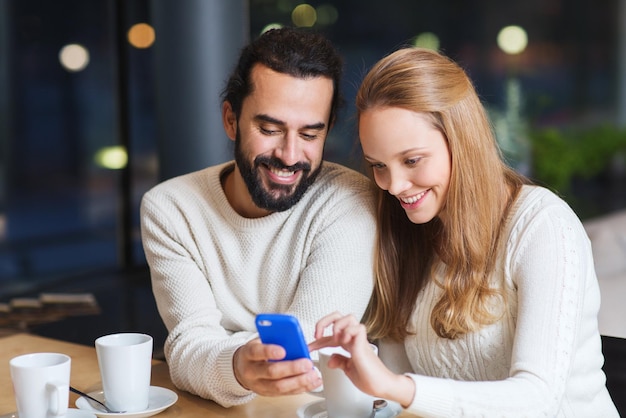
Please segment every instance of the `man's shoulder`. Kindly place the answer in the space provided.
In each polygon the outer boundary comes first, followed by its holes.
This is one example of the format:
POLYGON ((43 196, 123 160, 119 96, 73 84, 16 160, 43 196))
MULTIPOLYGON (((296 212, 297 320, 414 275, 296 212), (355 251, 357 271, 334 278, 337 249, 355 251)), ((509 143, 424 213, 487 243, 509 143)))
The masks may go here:
POLYGON ((371 181, 363 174, 351 168, 334 162, 324 161, 322 170, 316 182, 320 184, 320 186, 325 187, 337 188, 338 190, 344 190, 347 192, 359 192, 371 190, 371 181))
POLYGON ((325 161, 322 169, 318 177, 299 203, 299 207, 305 208, 308 214, 333 212, 337 216, 344 212, 369 214, 373 212, 374 202, 373 184, 370 179, 357 171, 337 163, 325 161))
POLYGON ((214 188, 214 183, 218 183, 220 173, 227 167, 229 163, 225 163, 218 165, 212 166, 196 171, 184 174, 165 180, 151 188, 146 194, 146 196, 174 196, 182 194, 195 193, 201 193, 202 190, 214 188))

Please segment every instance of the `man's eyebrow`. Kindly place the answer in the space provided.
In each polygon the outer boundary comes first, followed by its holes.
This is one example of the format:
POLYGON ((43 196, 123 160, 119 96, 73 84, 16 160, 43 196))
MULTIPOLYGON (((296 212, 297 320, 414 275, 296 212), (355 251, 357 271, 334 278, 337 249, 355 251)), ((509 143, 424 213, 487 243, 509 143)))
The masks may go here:
POLYGON ((317 123, 309 125, 305 125, 304 127, 305 129, 318 130, 322 130, 326 128, 326 124, 322 122, 318 122, 320 123, 317 123))
MULTIPOLYGON (((258 114, 253 118, 258 121, 270 123, 278 125, 284 126, 287 124, 283 121, 275 118, 266 114, 258 114)), ((311 124, 303 126, 303 129, 318 130, 322 130, 326 128, 326 124, 322 122, 311 124)))
POLYGON ((280 125, 285 125, 285 122, 265 114, 257 114, 254 118, 255 120, 280 125))

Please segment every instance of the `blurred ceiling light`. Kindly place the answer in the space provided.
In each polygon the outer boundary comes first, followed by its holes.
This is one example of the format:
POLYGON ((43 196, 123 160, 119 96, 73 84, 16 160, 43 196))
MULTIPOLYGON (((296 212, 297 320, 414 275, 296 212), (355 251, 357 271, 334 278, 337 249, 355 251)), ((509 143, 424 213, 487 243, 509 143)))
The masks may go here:
POLYGON ((104 168, 115 170, 125 168, 128 161, 128 157, 126 149, 122 146, 111 146, 102 148, 94 155, 94 160, 97 165, 104 168))
POLYGON ((152 26, 148 24, 144 23, 139 23, 132 26, 129 30, 127 35, 129 43, 133 46, 139 49, 143 49, 148 48, 154 43, 155 39, 155 32, 152 26))
POLYGON ((261 34, 262 34, 272 29, 278 29, 282 27, 282 25, 278 23, 272 23, 267 25, 261 30, 261 34))
POLYGON ((438 36, 431 32, 425 32, 416 36, 413 41, 413 45, 417 47, 425 48, 437 51, 439 50, 440 42, 438 36))
POLYGON ((338 12, 334 5, 330 4, 324 4, 316 8, 317 19, 317 23, 321 25, 331 25, 335 23, 338 19, 338 12))
POLYGON ((525 30, 518 26, 508 26, 501 29, 497 37, 497 45, 506 53, 512 55, 518 54, 524 51, 528 43, 527 35, 525 30))
POLYGON ((304 3, 297 6, 293 9, 291 17, 294 24, 298 27, 312 27, 316 22, 317 18, 317 14, 315 8, 308 4, 304 3))
POLYGON ((62 66, 67 70, 71 72, 79 72, 86 68, 89 63, 89 52, 84 46, 77 44, 69 44, 62 48, 59 54, 59 60, 62 66))

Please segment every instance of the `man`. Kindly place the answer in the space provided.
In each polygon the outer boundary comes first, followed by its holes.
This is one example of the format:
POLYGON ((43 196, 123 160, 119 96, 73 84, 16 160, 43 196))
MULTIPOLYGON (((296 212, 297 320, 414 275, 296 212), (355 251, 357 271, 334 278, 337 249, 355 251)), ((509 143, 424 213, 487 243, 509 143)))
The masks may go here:
POLYGON ((269 396, 299 393, 317 388, 322 382, 308 359, 274 362, 286 354, 281 346, 261 344, 257 337, 254 320, 257 313, 284 312, 292 314, 300 320, 306 339, 312 341, 316 320, 335 310, 361 318, 373 289, 373 249, 376 230, 370 182, 364 176, 337 164, 322 161, 324 143, 337 112, 342 61, 328 40, 311 32, 286 28, 267 32, 244 49, 223 93, 222 120, 228 137, 235 142, 235 160, 166 181, 145 194, 141 204, 142 237, 159 312, 169 332, 164 348, 173 383, 179 388, 228 406, 247 402, 257 394, 269 396))

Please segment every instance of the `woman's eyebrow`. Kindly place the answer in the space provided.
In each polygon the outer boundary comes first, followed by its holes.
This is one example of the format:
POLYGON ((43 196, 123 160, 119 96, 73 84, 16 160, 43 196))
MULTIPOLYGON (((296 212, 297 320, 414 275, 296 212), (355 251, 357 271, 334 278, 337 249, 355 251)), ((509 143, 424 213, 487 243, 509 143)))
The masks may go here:
MULTIPOLYGON (((401 157, 414 152, 422 152, 428 148, 429 147, 414 147, 409 149, 401 151, 395 154, 394 157, 401 157)), ((363 154, 364 158, 373 161, 377 160, 376 159, 371 157, 366 154, 363 154)))

